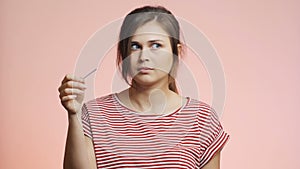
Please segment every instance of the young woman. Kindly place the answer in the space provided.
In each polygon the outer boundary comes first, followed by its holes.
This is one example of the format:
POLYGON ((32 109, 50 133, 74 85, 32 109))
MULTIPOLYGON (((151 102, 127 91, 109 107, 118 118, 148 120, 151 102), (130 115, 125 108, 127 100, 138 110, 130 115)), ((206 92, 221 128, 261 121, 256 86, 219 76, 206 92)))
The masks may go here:
POLYGON ((122 25, 119 38, 117 60, 123 77, 130 87, 119 93, 115 93, 83 103, 84 91, 87 87, 82 78, 69 74, 65 76, 59 88, 61 103, 68 112, 68 119, 69 123, 64 162, 64 169, 127 168, 189 168, 220 169, 220 152, 229 137, 224 131, 213 109, 203 102, 179 95, 174 79, 179 59, 178 55, 182 52, 183 45, 180 40, 180 30, 178 22, 171 12, 162 7, 145 6, 131 11, 126 17, 122 25), (82 120, 78 120, 77 115, 81 115, 82 120))

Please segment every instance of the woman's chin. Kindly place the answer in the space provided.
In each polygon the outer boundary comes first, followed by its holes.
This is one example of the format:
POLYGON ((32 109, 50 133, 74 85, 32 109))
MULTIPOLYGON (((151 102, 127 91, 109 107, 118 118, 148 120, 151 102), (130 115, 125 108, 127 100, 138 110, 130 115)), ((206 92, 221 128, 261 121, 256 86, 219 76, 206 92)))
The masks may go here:
POLYGON ((156 83, 156 80, 149 77, 143 77, 141 78, 135 78, 134 81, 135 81, 137 85, 142 86, 148 86, 152 85, 156 83))
POLYGON ((167 84, 168 86, 168 78, 167 76, 161 77, 155 77, 148 75, 139 75, 137 76, 133 79, 136 85, 140 86, 141 87, 159 86, 164 86, 164 82, 166 86, 167 84))

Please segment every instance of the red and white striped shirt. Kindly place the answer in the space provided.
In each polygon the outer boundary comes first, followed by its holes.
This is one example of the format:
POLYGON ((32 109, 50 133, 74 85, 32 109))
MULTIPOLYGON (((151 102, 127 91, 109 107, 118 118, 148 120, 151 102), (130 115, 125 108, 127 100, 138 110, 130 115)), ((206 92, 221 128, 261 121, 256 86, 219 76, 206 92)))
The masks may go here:
POLYGON ((224 132, 216 114, 210 106, 200 101, 189 98, 185 105, 173 113, 165 115, 150 115, 140 114, 127 108, 120 102, 115 94, 111 94, 106 96, 89 101, 83 105, 82 112, 82 118, 84 134, 93 140, 97 164, 98 168, 148 169, 167 168, 202 168, 227 141, 230 135, 224 132))

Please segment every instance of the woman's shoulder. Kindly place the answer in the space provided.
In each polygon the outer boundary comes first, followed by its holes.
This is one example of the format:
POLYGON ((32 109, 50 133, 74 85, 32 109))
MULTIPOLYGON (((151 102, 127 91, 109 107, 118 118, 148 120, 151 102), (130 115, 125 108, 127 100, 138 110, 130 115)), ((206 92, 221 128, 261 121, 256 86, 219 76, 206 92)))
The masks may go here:
POLYGON ((204 118, 203 117, 209 118, 213 115, 214 117, 216 114, 216 113, 212 106, 209 104, 203 101, 198 99, 192 98, 187 97, 189 101, 189 102, 186 107, 186 109, 188 109, 196 112, 198 117, 204 118))
POLYGON ((209 104, 201 100, 193 98, 187 97, 186 98, 188 99, 188 103, 187 107, 188 106, 195 109, 203 110, 207 110, 212 109, 212 106, 209 104))
POLYGON ((199 108, 211 108, 210 104, 207 103, 199 99, 192 98, 190 97, 185 97, 189 100, 189 104, 195 106, 199 108))

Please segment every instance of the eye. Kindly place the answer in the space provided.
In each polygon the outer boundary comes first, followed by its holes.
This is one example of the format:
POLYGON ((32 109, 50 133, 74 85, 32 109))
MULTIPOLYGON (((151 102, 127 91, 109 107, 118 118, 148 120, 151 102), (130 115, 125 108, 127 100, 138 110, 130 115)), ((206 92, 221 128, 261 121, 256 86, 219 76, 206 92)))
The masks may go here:
POLYGON ((140 49, 142 47, 136 43, 132 43, 131 46, 131 50, 135 51, 140 49))
POLYGON ((159 49, 162 45, 158 43, 153 43, 151 47, 153 49, 159 49))

